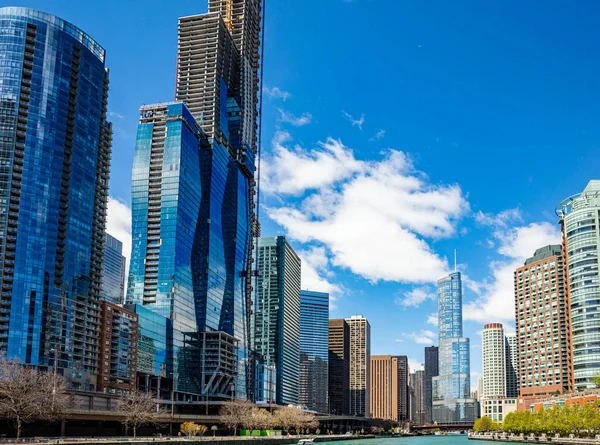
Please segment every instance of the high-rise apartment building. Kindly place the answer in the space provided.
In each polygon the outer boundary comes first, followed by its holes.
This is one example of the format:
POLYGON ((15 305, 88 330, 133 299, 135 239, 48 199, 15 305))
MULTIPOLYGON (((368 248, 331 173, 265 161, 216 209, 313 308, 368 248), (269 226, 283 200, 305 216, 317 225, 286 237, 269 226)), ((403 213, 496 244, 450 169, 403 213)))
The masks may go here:
MULTIPOLYGON (((254 327, 253 349, 265 366, 276 366, 276 402, 283 405, 291 404, 298 405, 300 400, 300 307, 301 261, 284 236, 276 237, 262 237, 258 239, 257 260, 256 265, 258 277, 258 286, 254 294, 255 307, 253 315, 254 327)), ((327 339, 327 333, 323 332, 323 339, 327 339)))
POLYGON ((475 401, 470 398, 470 356, 469 339, 461 337, 463 333, 462 316, 462 288, 460 272, 454 272, 438 281, 438 326, 439 348, 439 377, 433 377, 433 421, 440 423, 471 422, 475 420, 476 410, 475 401))
POLYGON ((565 284, 566 269, 562 248, 558 245, 548 245, 535 251, 534 255, 526 260, 524 266, 517 268, 514 275, 517 345, 516 374, 518 375, 519 409, 527 409, 533 400, 559 392, 573 390, 569 308, 568 303, 568 288, 565 284))
POLYGON ((66 369, 64 374, 72 388, 95 389, 99 369, 100 307, 104 241, 112 131, 107 120, 108 72, 105 66, 105 51, 94 39, 72 24, 44 12, 18 7, 2 7, 0 13, 0 125, 0 240, 0 348, 10 356, 34 365, 55 366, 66 369))
POLYGON ((411 385, 414 389, 415 393, 415 412, 413 417, 413 421, 418 425, 423 425, 426 421, 426 401, 425 378, 425 370, 417 370, 411 374, 411 385))
POLYGON ((122 304, 124 300, 126 258, 122 254, 122 242, 105 232, 104 259, 102 281, 102 296, 104 300, 114 304, 122 304))
POLYGON ((137 139, 132 182, 133 210, 133 249, 126 302, 141 305, 164 319, 173 328, 162 373, 174 380, 175 390, 208 399, 247 398, 254 399, 254 358, 249 354, 253 249, 252 236, 260 232, 253 204, 259 81, 260 0, 209 0, 208 14, 179 18, 176 102, 142 107, 137 139))
POLYGON ((370 413, 370 396, 369 392, 370 386, 370 325, 367 319, 361 315, 355 315, 346 319, 350 329, 350 403, 349 414, 354 416, 365 417, 369 417, 370 413))
MULTIPOLYGON (((128 284, 127 303, 141 305, 172 321, 174 335, 169 346, 173 353, 167 362, 167 373, 176 377, 175 390, 216 398, 226 398, 246 395, 247 309, 244 298, 245 282, 240 271, 245 268, 244 249, 237 252, 229 246, 235 230, 235 215, 230 220, 227 214, 207 209, 208 203, 204 196, 211 196, 205 183, 204 169, 210 169, 218 156, 184 104, 175 102, 142 106, 137 136, 132 179, 132 253, 128 284), (177 344, 185 348, 178 351, 177 344)), ((220 183, 223 208, 233 206, 232 202, 227 203, 226 180, 220 183)), ((238 237, 248 233, 239 229, 238 237)), ((220 175, 228 170, 224 165, 220 175)))
POLYGON ((306 290, 300 290, 300 404, 311 410, 321 413, 328 413, 328 363, 329 359, 328 354, 329 293, 325 293, 306 290))
POLYGON ((101 320, 102 327, 100 341, 100 367, 98 387, 98 391, 108 393, 124 393, 136 388, 136 383, 138 336, 138 315, 122 307, 107 301, 102 301, 101 320))
POLYGON ((407 356, 373 355, 370 360, 370 386, 369 390, 370 404, 370 417, 398 421, 408 420, 410 409, 408 365, 407 356))
MULTIPOLYGON (((565 319, 570 321, 572 353, 573 385, 575 390, 583 390, 596 387, 592 379, 600 373, 600 363, 598 359, 600 340, 600 318, 592 315, 600 311, 600 281, 598 265, 600 237, 600 180, 591 180, 582 193, 569 197, 557 205, 556 212, 560 219, 563 243, 562 260, 564 269, 565 291, 567 293, 568 309, 565 314, 565 319)), ((556 327, 561 336, 569 336, 569 327, 567 323, 556 327)), ((558 283, 549 283, 550 290, 558 294, 558 283)))
POLYGON ((425 416, 426 422, 432 423, 433 404, 432 403, 433 398, 432 381, 433 377, 437 377, 439 375, 438 356, 439 350, 437 346, 424 347, 424 355, 425 361, 424 365, 425 371, 425 416))
POLYGON ((481 406, 482 414, 495 421, 502 422, 508 413, 515 411, 517 407, 516 392, 516 377, 514 372, 515 348, 515 334, 506 335, 502 323, 489 323, 484 326, 482 333, 482 393, 478 394, 481 406))
POLYGON ((479 396, 483 398, 490 397, 505 397, 507 392, 506 389, 506 361, 507 353, 505 347, 506 342, 502 323, 489 323, 484 326, 482 333, 482 360, 483 382, 483 393, 479 396))
POLYGON ((519 395, 518 386, 518 375, 517 371, 518 367, 518 350, 517 337, 515 333, 508 334, 505 334, 506 370, 506 396, 510 398, 515 398, 519 395))
POLYGON ((329 319, 329 335, 328 339, 329 357, 329 408, 331 413, 339 415, 349 414, 350 380, 350 329, 348 323, 343 319, 329 319))

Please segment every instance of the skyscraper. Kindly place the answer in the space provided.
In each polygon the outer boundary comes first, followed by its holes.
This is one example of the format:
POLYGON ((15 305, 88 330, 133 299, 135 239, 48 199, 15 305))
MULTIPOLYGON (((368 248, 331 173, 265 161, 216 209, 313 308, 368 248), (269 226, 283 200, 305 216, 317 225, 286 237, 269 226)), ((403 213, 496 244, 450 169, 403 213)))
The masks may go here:
POLYGON ((254 330, 253 347, 261 362, 266 366, 276 366, 276 400, 278 404, 291 404, 298 405, 300 401, 300 308, 301 260, 283 235, 277 237, 261 237, 258 241, 257 260, 258 286, 254 296, 255 306, 254 315, 254 330))
POLYGON ((246 342, 246 305, 237 304, 234 297, 236 289, 241 295, 244 285, 242 279, 228 274, 227 263, 223 255, 223 246, 215 235, 207 247, 208 231, 223 224, 219 215, 213 215, 209 230, 203 210, 202 170, 206 157, 210 157, 209 142, 183 103, 174 102, 142 106, 136 142, 132 180, 132 253, 128 285, 127 303, 140 305, 171 320, 173 331, 168 347, 173 353, 166 361, 167 375, 174 375, 176 390, 213 397, 227 398, 232 396, 234 385, 237 394, 245 394, 245 386, 237 383, 246 378, 243 362, 246 342), (210 276, 212 285, 210 290, 207 283, 210 276), (211 273, 216 269, 220 269, 218 274, 211 273))
MULTIPOLYGON (((556 212, 560 219, 563 241, 562 257, 564 262, 565 282, 568 294, 569 313, 565 314, 571 320, 574 389, 581 390, 596 387, 592 379, 600 373, 600 362, 598 358, 600 339, 600 318, 591 315, 600 311, 600 281, 598 265, 600 230, 600 180, 591 180, 582 193, 569 197, 557 205, 556 212)), ((568 326, 560 326, 560 335, 568 336, 568 326)), ((548 283, 553 291, 557 291, 558 283, 548 283)))
POLYGON ((370 417, 370 396, 369 392, 370 386, 370 325, 367 319, 361 315, 355 315, 345 319, 349 326, 350 336, 350 415, 365 417, 370 417))
POLYGON ((329 308, 329 294, 325 293, 306 290, 300 290, 300 404, 311 410, 323 413, 328 413, 328 330, 329 308))
POLYGON ((439 377, 433 377, 433 421, 440 423, 471 422, 475 420, 476 411, 475 402, 470 396, 470 361, 469 338, 462 338, 462 289, 460 272, 454 272, 438 281, 438 326, 439 348, 439 377))
POLYGON ((104 300, 114 304, 122 304, 124 299, 125 273, 126 259, 122 254, 122 242, 113 237, 107 233, 105 233, 104 259, 102 281, 102 296, 104 300))
POLYGON ((517 337, 515 333, 505 334, 506 370, 506 396, 510 398, 515 398, 519 395, 518 386, 518 377, 517 373, 518 365, 518 354, 517 337))
POLYGON ((426 422, 432 422, 433 405, 432 404, 433 397, 432 384, 432 379, 439 375, 438 358, 438 347, 434 346, 429 347, 424 348, 425 365, 424 363, 425 371, 425 416, 426 422))
POLYGON ((483 382, 483 393, 479 396, 483 398, 492 397, 506 397, 506 362, 507 352, 505 348, 506 342, 502 323, 489 323, 484 326, 482 333, 482 360, 483 382))
POLYGON ((489 323, 484 326, 482 333, 482 365, 483 375, 482 392, 479 396, 482 414, 495 421, 502 422, 508 413, 516 410, 517 406, 514 368, 513 363, 515 355, 515 334, 506 337, 502 323, 489 323))
POLYGON ((375 355, 370 358, 370 386, 369 390, 370 402, 370 415, 374 418, 398 421, 403 421, 408 420, 410 401, 408 379, 408 361, 406 356, 375 355))
POLYGON ((517 332, 517 353, 516 366, 518 378, 519 409, 527 409, 535 399, 559 392, 571 391, 573 387, 570 320, 568 301, 568 288, 565 284, 566 280, 566 272, 562 248, 558 245, 548 245, 535 251, 534 255, 526 260, 524 266, 517 268, 514 275, 516 326, 517 332))
POLYGON ((350 378, 350 331, 348 323, 343 319, 331 319, 329 322, 329 337, 328 341, 329 355, 329 396, 330 412, 333 414, 349 414, 350 378))
POLYGON ((74 387, 94 390, 98 367, 102 265, 111 147, 111 124, 107 122, 108 71, 105 67, 105 51, 94 39, 72 24, 52 15, 26 8, 0 7, 0 49, 0 126, 0 227, 0 350, 29 364, 53 366, 56 354, 58 367, 72 370, 64 373, 74 387))
POLYGON ((421 425, 426 422, 426 407, 425 376, 425 370, 417 370, 413 373, 411 373, 411 385, 415 391, 415 398, 416 400, 414 420, 416 424, 421 425))

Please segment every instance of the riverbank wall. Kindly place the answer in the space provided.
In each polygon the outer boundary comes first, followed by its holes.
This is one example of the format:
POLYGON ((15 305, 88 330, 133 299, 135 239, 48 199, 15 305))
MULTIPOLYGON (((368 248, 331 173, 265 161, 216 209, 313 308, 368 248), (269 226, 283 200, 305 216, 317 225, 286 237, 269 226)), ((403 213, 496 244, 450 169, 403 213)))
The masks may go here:
POLYGON ((312 438, 317 443, 332 442, 346 440, 372 439, 377 436, 371 435, 322 435, 320 436, 294 436, 254 437, 250 436, 246 437, 233 437, 221 436, 213 437, 175 438, 139 438, 137 439, 124 437, 116 440, 109 438, 88 438, 48 439, 40 438, 15 440, 17 439, 0 439, 0 444, 29 444, 33 443, 37 444, 60 445, 158 445, 162 444, 175 445, 188 445, 210 443, 217 443, 221 445, 241 445, 245 443, 253 445, 271 445, 280 444, 285 445, 297 444, 300 439, 312 438))
POLYGON ((554 435, 549 435, 543 434, 539 435, 529 434, 531 435, 520 434, 498 433, 493 432, 483 433, 475 433, 473 432, 468 435, 469 440, 482 440, 508 442, 534 443, 545 444, 568 445, 596 445, 600 444, 600 435, 597 435, 593 438, 585 438, 577 437, 572 434, 567 437, 562 437, 558 434, 554 435))

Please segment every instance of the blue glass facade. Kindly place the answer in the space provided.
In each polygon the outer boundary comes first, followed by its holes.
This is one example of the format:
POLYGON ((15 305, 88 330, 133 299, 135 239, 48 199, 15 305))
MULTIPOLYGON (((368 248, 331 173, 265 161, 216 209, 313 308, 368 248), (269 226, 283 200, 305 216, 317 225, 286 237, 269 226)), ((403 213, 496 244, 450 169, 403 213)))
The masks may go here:
POLYGON ((328 413, 328 362, 329 356, 328 349, 329 327, 329 293, 300 290, 300 404, 312 410, 322 413, 328 413))
POLYGON ((440 423, 469 422, 474 421, 476 416, 476 401, 470 398, 470 347, 468 338, 462 338, 462 285, 460 272, 455 272, 438 281, 438 324, 439 346, 438 354, 439 376, 432 378, 433 391, 432 400, 432 421, 440 423))
POLYGON ((126 260, 122 253, 122 243, 107 233, 105 235, 104 257, 102 283, 102 296, 104 300, 114 304, 122 304, 124 297, 125 270, 126 260))
POLYGON ((247 310, 245 296, 245 270, 248 262, 250 235, 250 218, 248 182, 225 148, 214 140, 208 141, 184 104, 177 102, 142 107, 137 137, 132 178, 132 249, 127 298, 128 303, 141 305, 172 321, 175 341, 186 346, 179 354, 175 371, 179 377, 177 390, 216 397, 229 397, 234 389, 237 396, 246 397, 247 379, 247 310), (217 386, 212 386, 213 360, 229 378, 221 378, 217 386), (233 369, 224 369, 222 363, 231 359, 235 362, 233 369), (203 351, 205 347, 217 351, 211 360, 203 351))
POLYGON ((104 50, 85 33, 71 24, 49 14, 25 8, 0 7, 0 348, 10 355, 31 364, 53 365, 53 349, 58 348, 59 367, 66 368, 65 375, 75 387, 93 388, 98 370, 99 308, 110 150, 111 128, 106 119, 108 76, 104 63, 104 50))
MULTIPOLYGON (((276 402, 281 405, 299 405, 300 398, 300 307, 301 261, 283 235, 277 237, 260 237, 258 243, 256 267, 258 278, 257 290, 254 295, 253 328, 252 346, 261 363, 266 366, 274 366, 276 370, 276 402)), ((267 389, 257 388, 257 394, 265 393, 267 389)))

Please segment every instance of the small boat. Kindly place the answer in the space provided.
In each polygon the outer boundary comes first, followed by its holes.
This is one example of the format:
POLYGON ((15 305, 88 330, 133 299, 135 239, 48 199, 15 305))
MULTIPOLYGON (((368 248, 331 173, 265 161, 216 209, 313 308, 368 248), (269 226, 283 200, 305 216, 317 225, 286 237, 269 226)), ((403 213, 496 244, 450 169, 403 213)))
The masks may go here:
POLYGON ((310 445, 314 444, 314 439, 301 439, 298 441, 298 445, 310 445))
POLYGON ((439 436, 443 434, 441 431, 436 431, 434 434, 437 436, 439 436))
POLYGON ((459 435, 462 433, 459 431, 450 431, 446 434, 451 435, 459 435))

